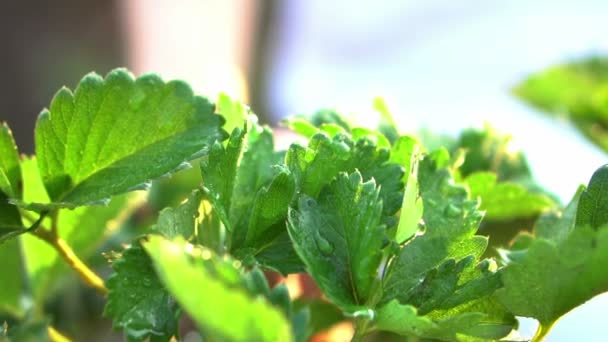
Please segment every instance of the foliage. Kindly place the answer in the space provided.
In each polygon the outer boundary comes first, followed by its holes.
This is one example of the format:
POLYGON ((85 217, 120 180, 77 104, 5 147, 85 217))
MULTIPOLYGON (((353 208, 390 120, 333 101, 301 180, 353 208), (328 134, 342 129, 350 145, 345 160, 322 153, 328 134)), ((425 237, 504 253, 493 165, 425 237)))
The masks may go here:
POLYGON ((61 340, 61 335, 52 325, 58 313, 48 310, 54 293, 65 291, 70 270, 107 299, 103 313, 131 341, 168 341, 188 333, 188 321, 206 341, 303 341, 343 320, 355 326, 354 341, 382 333, 449 341, 500 340, 517 328, 516 316, 534 317, 541 322, 539 340, 559 317, 608 288, 608 279, 601 270, 608 266, 607 166, 598 169, 586 188, 581 188, 566 208, 535 183, 522 152, 508 149, 508 138, 489 126, 465 131, 442 147, 400 132, 384 101, 376 99, 374 105, 381 118, 378 128, 359 127, 331 109, 287 120, 285 126, 304 137, 284 151, 275 150, 273 130, 258 123, 255 115, 244 105, 222 94, 215 103, 196 95, 181 81, 164 82, 156 75, 133 76, 124 69, 116 69, 103 78, 93 73, 84 77, 74 92, 63 87, 39 117, 36 128, 36 157, 20 156, 7 124, 0 126, 0 251, 4 272, 0 272, 0 316, 7 321, 0 331, 1 340, 34 338, 61 340), (536 222, 533 234, 521 232, 511 246, 501 245, 499 261, 488 257, 489 240, 501 233, 492 222, 510 223, 521 218, 536 222), (298 298, 285 283, 269 285, 277 275, 309 275, 324 295, 313 298, 298 298), (109 270, 100 253, 111 263, 110 275, 103 280, 93 270, 109 270), (145 189, 154 180, 147 202, 136 190, 145 189), (190 171, 176 173, 192 163, 199 164, 190 171))
POLYGON ((515 94, 528 103, 554 116, 565 118, 573 124, 578 130, 599 147, 608 153, 608 59, 604 57, 592 57, 554 66, 532 75, 513 90, 515 94))

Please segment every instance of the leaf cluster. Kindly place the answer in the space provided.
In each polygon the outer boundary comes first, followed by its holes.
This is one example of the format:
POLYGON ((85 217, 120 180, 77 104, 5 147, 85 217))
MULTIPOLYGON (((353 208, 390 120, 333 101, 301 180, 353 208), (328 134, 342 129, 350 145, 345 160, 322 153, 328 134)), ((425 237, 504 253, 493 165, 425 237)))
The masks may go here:
POLYGON ((42 309, 70 269, 63 261, 95 288, 95 276, 80 259, 94 263, 101 250, 111 262, 111 275, 96 288, 108 297, 103 314, 132 341, 165 341, 182 337, 184 322, 193 321, 204 340, 251 341, 304 341, 339 321, 352 322, 355 341, 382 333, 449 341, 501 340, 517 329, 516 315, 537 318, 545 330, 566 312, 608 289, 608 279, 601 270, 608 265, 608 221, 608 167, 601 167, 565 208, 535 183, 522 153, 508 148, 509 139, 490 127, 467 130, 443 147, 433 148, 426 138, 401 133, 382 99, 373 103, 381 118, 379 128, 358 127, 331 109, 287 120, 284 125, 303 138, 285 150, 276 150, 273 130, 260 124, 249 108, 223 94, 214 102, 193 94, 188 85, 180 81, 165 82, 153 74, 136 78, 124 69, 116 69, 103 78, 93 73, 83 78, 75 90, 61 89, 38 118, 36 129, 36 156, 20 156, 7 125, 0 125, 0 254, 4 271, 1 275, 0 315, 10 317, 11 326, 2 330, 3 339, 29 332, 44 339, 57 333, 42 309), (489 245, 500 232, 491 222, 513 222, 522 218, 535 222, 533 232, 521 232, 510 246, 500 242, 499 259, 488 257, 489 245), (312 300, 297 297, 285 283, 269 285, 274 274, 310 276, 324 295, 312 300), (145 210, 154 212, 146 223, 136 222, 145 210), (152 182, 147 201, 138 190, 147 189, 152 182))

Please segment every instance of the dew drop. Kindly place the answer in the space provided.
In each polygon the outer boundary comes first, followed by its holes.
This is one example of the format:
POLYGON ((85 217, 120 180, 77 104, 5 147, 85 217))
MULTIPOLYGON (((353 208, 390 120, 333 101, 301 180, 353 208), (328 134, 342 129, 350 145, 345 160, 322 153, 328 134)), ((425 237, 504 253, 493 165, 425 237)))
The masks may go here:
POLYGON ((315 235, 315 240, 318 248, 321 252, 323 255, 328 256, 332 254, 334 249, 333 245, 326 239, 320 235, 318 231, 317 231, 315 235))
POLYGON ((346 156, 350 151, 350 146, 343 142, 337 142, 339 143, 334 143, 332 146, 334 150, 335 153, 340 157, 346 156))
POLYGON ((454 183, 454 181, 450 179, 446 179, 443 183, 441 189, 441 190, 444 195, 451 196, 466 196, 467 191, 465 187, 461 185, 457 184, 454 183))
POLYGON ((450 218, 454 218, 459 217, 462 213, 462 209, 450 203, 445 209, 445 215, 450 218))
POLYGON ((201 255, 202 259, 205 260, 210 260, 212 258, 212 254, 210 250, 206 249, 203 249, 201 255))

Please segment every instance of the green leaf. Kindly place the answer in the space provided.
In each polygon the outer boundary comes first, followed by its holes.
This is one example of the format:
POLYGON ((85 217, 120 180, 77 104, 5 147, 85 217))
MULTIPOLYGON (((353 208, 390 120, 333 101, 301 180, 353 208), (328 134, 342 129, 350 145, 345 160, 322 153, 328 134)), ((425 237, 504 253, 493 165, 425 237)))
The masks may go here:
POLYGON ((73 94, 68 88, 61 89, 54 97, 49 110, 44 110, 37 120, 35 136, 37 156, 41 175, 53 206, 76 206, 104 200, 115 195, 139 188, 145 183, 180 168, 183 163, 206 151, 214 141, 223 139, 225 134, 220 128, 222 117, 213 114, 213 105, 204 98, 193 95, 189 85, 180 81, 163 82, 158 76, 150 74, 136 79, 125 69, 116 69, 108 74, 105 79, 93 73, 84 77, 73 94))
POLYGON ((285 232, 285 219, 289 204, 295 193, 295 183, 293 178, 287 169, 283 169, 272 180, 268 187, 264 187, 257 193, 252 210, 245 241, 245 246, 258 246, 262 245, 266 242, 271 241, 282 232, 285 232))
POLYGON ((241 157, 247 135, 246 125, 243 130, 237 127, 232 132, 226 146, 216 142, 213 146, 207 160, 200 162, 204 188, 217 214, 230 233, 234 230, 230 221, 229 216, 237 173, 239 161, 241 157))
POLYGON ((238 247, 243 243, 246 237, 252 208, 258 192, 272 181, 279 169, 272 167, 281 162, 283 155, 274 151, 274 144, 272 132, 269 128, 252 125, 251 129, 247 138, 246 148, 238 165, 238 170, 236 176, 230 209, 229 213, 230 221, 235 226, 233 240, 233 247, 238 247))
POLYGON ((400 138, 399 128, 383 98, 379 97, 374 99, 373 106, 376 111, 380 114, 380 122, 378 126, 378 130, 386 139, 392 143, 400 138))
POLYGON ((0 244, 4 243, 4 242, 12 239, 22 234, 28 233, 28 229, 18 226, 8 226, 6 225, 1 227, 0 232, 0 244))
POLYGON ((511 220, 519 218, 533 217, 551 208, 557 204, 546 195, 529 191, 523 186, 519 184, 511 182, 497 182, 497 175, 490 172, 476 172, 469 175, 463 182, 469 187, 472 197, 481 199, 481 205, 480 209, 486 211, 486 218, 490 220, 511 220))
POLYGON ((379 330, 390 331, 403 335, 410 336, 421 336, 438 338, 441 331, 440 327, 430 319, 426 317, 418 315, 416 308, 410 305, 401 305, 397 300, 393 300, 380 308, 377 312, 377 316, 376 325, 379 330))
POLYGON ((5 242, 0 247, 0 260, 2 260, 2 272, 0 272, 0 282, 2 285, 0 293, 0 314, 9 314, 18 317, 22 317, 25 312, 23 303, 26 296, 26 289, 27 279, 25 267, 23 263, 21 247, 21 241, 17 239, 5 242))
POLYGON ((157 270, 159 277, 181 306, 194 320, 205 336, 209 335, 211 339, 237 341, 288 341, 292 339, 290 327, 284 315, 265 300, 253 298, 240 284, 239 278, 235 276, 238 272, 232 262, 223 260, 213 254, 210 250, 187 245, 181 240, 172 242, 157 236, 151 236, 148 242, 144 242, 144 247, 152 259, 157 270))
POLYGON ((216 113, 220 114, 224 118, 226 122, 223 127, 227 132, 232 132, 236 128, 242 128, 246 123, 251 112, 248 107, 240 102, 233 99, 225 93, 219 93, 216 106, 216 113))
POLYGON ((165 208, 159 213, 158 222, 152 227, 150 229, 159 233, 164 236, 171 238, 181 236, 186 239, 190 239, 195 234, 195 221, 199 213, 199 206, 201 201, 202 195, 199 190, 195 190, 190 195, 187 200, 175 208, 165 208))
POLYGON ((246 238, 252 209, 258 192, 263 187, 268 185, 275 175, 272 166, 280 161, 280 155, 274 151, 272 132, 268 129, 252 124, 249 132, 238 129, 234 130, 226 147, 216 144, 213 148, 208 161, 201 163, 204 185, 214 209, 230 235, 233 250, 242 246, 246 238))
POLYGON ((308 308, 300 308, 294 309, 292 304, 287 286, 283 283, 277 285, 270 290, 265 274, 258 268, 254 268, 253 270, 242 275, 245 286, 251 295, 262 295, 276 308, 280 309, 286 318, 291 322, 292 332, 294 337, 294 341, 301 342, 307 341, 307 327, 309 323, 309 312, 308 308))
POLYGON ((351 124, 340 115, 339 113, 334 110, 328 109, 323 109, 317 111, 311 116, 307 119, 316 127, 320 127, 325 124, 331 124, 339 126, 343 128, 348 133, 351 129, 351 124))
POLYGON ((0 122, 0 218, 0 244, 5 241, 26 232, 21 223, 21 217, 17 207, 9 202, 9 198, 21 198, 22 188, 22 178, 18 153, 12 134, 8 126, 4 123, 0 122))
POLYGON ((21 174, 18 151, 10 129, 6 123, 0 122, 0 193, 4 193, 6 197, 15 198, 20 198, 22 190, 21 174))
POLYGON ((399 245, 410 238, 418 231, 423 213, 423 202, 420 196, 420 191, 418 181, 418 166, 421 155, 421 147, 415 140, 408 137, 401 137, 397 142, 390 159, 399 160, 401 165, 405 167, 406 171, 404 178, 406 183, 405 190, 401 207, 400 217, 395 236, 395 240, 399 245), (406 159, 408 155, 410 159, 406 159))
POLYGON ((307 326, 306 336, 309 338, 322 331, 329 329, 334 325, 345 320, 345 318, 341 310, 331 303, 321 299, 308 299, 301 297, 296 300, 293 306, 297 309, 307 309, 310 314, 310 319, 307 326))
POLYGON ((526 159, 521 151, 514 151, 511 146, 511 136, 507 135, 502 135, 491 126, 487 125, 482 130, 478 129, 468 129, 463 131, 456 143, 452 145, 451 152, 455 153, 458 149, 462 149, 466 151, 466 157, 464 162, 459 169, 463 176, 467 176, 478 171, 490 171, 496 173, 498 180, 502 181, 507 180, 525 180, 532 177, 526 159))
MULTIPOLYGON (((568 207, 562 216, 564 221, 555 227, 554 235, 548 235, 552 232, 545 226, 541 235, 535 239, 528 239, 527 249, 519 258, 511 259, 511 263, 503 270, 502 279, 505 287, 497 292, 504 305, 516 315, 537 318, 543 327, 548 328, 561 316, 595 296, 608 290, 608 274, 604 271, 608 264, 608 221, 605 214, 608 209, 608 202, 605 190, 608 183, 608 167, 604 166, 596 171, 590 181, 588 188, 579 195, 575 224, 572 226, 573 216, 567 212, 572 210, 568 207)), ((571 205, 577 204, 577 193, 571 205)))
POLYGON ((201 175, 200 168, 195 167, 180 171, 174 174, 169 178, 162 178, 152 181, 151 186, 148 192, 147 203, 153 211, 159 211, 167 207, 173 207, 177 206, 181 203, 191 194, 192 190, 200 186, 201 182, 201 175))
POLYGON ((586 190, 582 192, 578 205, 578 208, 576 218, 576 226, 589 226, 592 228, 596 229, 607 224, 608 220, 608 165, 604 165, 594 173, 586 190))
POLYGON ((447 341, 470 341, 475 340, 480 341, 497 340, 507 335, 513 328, 516 323, 515 318, 484 314, 482 306, 486 306, 491 311, 496 310, 490 306, 496 305, 492 302, 487 301, 481 305, 477 304, 473 307, 468 307, 468 312, 453 311, 446 315, 434 315, 423 316, 419 314, 416 308, 410 305, 403 305, 394 300, 378 309, 376 325, 379 330, 391 331, 402 335, 436 339, 447 341))
POLYGON ((112 266, 115 272, 108 279, 106 283, 109 291, 108 298, 104 311, 104 316, 112 318, 114 329, 123 329, 130 340, 142 341, 149 337, 167 341, 177 333, 178 321, 180 312, 176 301, 167 291, 156 274, 152 261, 138 242, 134 242, 130 247, 123 251, 121 257, 114 261, 112 266))
MULTIPOLYGON (((72 249, 79 258, 84 259, 91 256, 108 236, 118 228, 121 222, 143 202, 145 195, 136 192, 115 197, 105 206, 92 206, 77 208, 73 210, 62 209, 58 211, 57 220, 58 234, 72 249)), ((53 293, 51 290, 59 278, 68 272, 73 272, 66 266, 64 261, 49 244, 30 234, 25 234, 22 239, 25 261, 31 282, 33 293, 37 303, 41 303, 53 293)), ((24 200, 28 202, 47 202, 48 198, 40 177, 36 158, 23 158, 22 163, 22 169, 25 182, 24 193, 24 200)), ((46 219, 42 223, 49 228, 50 220, 46 219)), ((34 218, 38 218, 37 214, 31 213, 34 218)))
POLYGON ((47 320, 37 317, 30 315, 19 321, 14 324, 9 324, 3 321, 3 326, 0 326, 0 342, 27 342, 50 341, 50 337, 48 332, 49 324, 47 320))
POLYGON ((403 334, 448 340, 460 340, 460 335, 499 338, 508 334, 514 324, 513 319, 500 304, 494 304, 491 296, 501 285, 495 263, 490 260, 479 261, 487 246, 487 238, 475 235, 482 217, 477 202, 471 199, 465 187, 455 184, 449 168, 449 156, 441 151, 426 157, 420 164, 418 177, 424 206, 423 217, 425 230, 400 248, 388 267, 383 278, 383 295, 378 313, 378 318, 383 329, 403 334))
MULTIPOLYGON (((282 154, 274 151, 272 133, 269 129, 258 126, 252 121, 249 132, 235 128, 226 147, 219 144, 214 145, 208 160, 200 164, 205 190, 216 214, 226 228, 229 237, 230 251, 243 260, 250 259, 268 268, 278 270, 284 274, 301 271, 302 267, 287 237, 285 223, 287 209, 295 190, 293 178, 286 168, 272 165, 279 164, 282 154)), ((201 233, 212 236, 218 228, 207 224, 208 231, 201 233)))
POLYGON ((226 231, 217 214, 213 209, 211 203, 207 200, 202 200, 200 208, 200 219, 198 223, 197 234, 197 239, 198 243, 211 249, 218 253, 225 253, 225 243, 226 231))
POLYGON ((9 197, 16 198, 22 198, 22 178, 19 158, 16 146, 10 130, 5 123, 0 123, 0 260, 2 260, 2 272, 0 272, 0 284, 2 284, 0 294, 0 313, 7 313, 20 318, 25 312, 23 304, 25 295, 27 280, 21 252, 21 241, 16 239, 10 241, 6 241, 27 231, 22 225, 21 216, 16 206, 8 203, 9 197))
MULTIPOLYGON (((431 276, 443 264, 451 258, 453 263, 467 262, 465 269, 474 268, 475 260, 479 259, 485 250, 487 243, 487 238, 475 235, 483 214, 478 209, 478 203, 470 198, 466 188, 460 185, 455 184, 450 172, 447 168, 439 168, 444 162, 445 156, 441 153, 435 155, 436 160, 431 156, 424 159, 420 166, 419 173, 419 180, 424 209, 423 216, 425 230, 424 234, 417 236, 409 243, 403 246, 400 251, 387 270, 384 279, 384 304, 396 297, 403 304, 410 303, 418 288, 425 286, 424 282, 425 278, 431 276)), ((455 270, 457 278, 461 272, 467 274, 462 270, 455 270)), ((448 295, 444 294, 442 298, 447 300, 448 295)))
POLYGON ((243 253, 244 257, 250 255, 258 263, 267 269, 278 272, 285 276, 289 274, 304 272, 304 266, 300 258, 294 249, 290 238, 286 230, 285 224, 283 221, 280 228, 285 230, 279 234, 265 245, 254 248, 244 248, 236 252, 239 253, 243 253))
MULTIPOLYGON (((555 209, 540 216, 536 222, 534 228, 534 230, 536 237, 554 241, 555 242, 560 242, 567 238, 574 228, 576 224, 577 212, 581 196, 587 187, 581 185, 568 205, 562 210, 555 209)), ((511 244, 511 249, 527 249, 532 240, 526 242, 523 240, 515 241, 511 244)), ((529 236, 529 235, 520 234, 518 237, 529 236)))
POLYGON ((316 134, 321 130, 314 125, 308 120, 303 118, 297 117, 291 117, 293 118, 288 118, 282 122, 286 127, 292 131, 301 135, 307 138, 310 138, 316 134))
POLYGON ((356 141, 363 138, 368 138, 372 140, 380 148, 386 148, 391 149, 391 144, 387 138, 381 133, 370 129, 359 127, 354 127, 351 131, 352 138, 356 141))
POLYGON ((584 135, 603 150, 608 152, 608 100, 608 60, 604 57, 592 57, 582 59, 554 66, 542 71, 535 73, 519 84, 514 90, 515 95, 529 104, 546 112, 552 116, 567 119, 584 135))
POLYGON ((317 201, 306 195, 300 196, 297 208, 290 208, 288 230, 295 248, 318 285, 331 300, 346 312, 353 312, 359 306, 364 306, 373 294, 373 288, 382 256, 382 248, 385 227, 381 223, 382 203, 379 197, 379 190, 373 180, 363 183, 361 174, 356 171, 349 175, 342 173, 327 187, 322 192, 317 201))
MULTIPOLYGON (((380 195, 383 201, 383 214, 386 219, 395 214, 400 208, 403 195, 403 184, 401 180, 404 172, 402 166, 389 161, 390 151, 386 148, 378 148, 375 142, 367 137, 353 141, 348 134, 340 133, 331 138, 326 133, 319 133, 312 137, 306 148, 297 144, 292 144, 285 158, 285 163, 295 178, 298 191, 315 198, 324 186, 328 184, 341 172, 351 173, 356 170, 360 172, 366 181, 373 178, 381 186, 380 195)), ((390 226, 396 225, 396 222, 386 222, 390 226)))

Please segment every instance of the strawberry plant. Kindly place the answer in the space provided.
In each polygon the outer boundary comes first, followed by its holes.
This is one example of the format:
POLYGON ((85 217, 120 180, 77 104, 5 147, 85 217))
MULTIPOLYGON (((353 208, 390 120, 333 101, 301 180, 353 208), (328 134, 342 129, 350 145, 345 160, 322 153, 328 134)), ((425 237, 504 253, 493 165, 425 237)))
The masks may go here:
POLYGON ((466 130, 457 138, 402 134, 381 99, 374 104, 382 119, 378 128, 358 127, 334 111, 324 110, 310 116, 290 118, 283 124, 301 137, 285 150, 276 150, 273 130, 259 124, 248 107, 222 94, 215 103, 193 94, 189 86, 181 81, 164 82, 156 75, 133 76, 124 69, 116 69, 103 78, 93 73, 84 77, 74 91, 62 87, 38 118, 35 130, 36 156, 20 155, 6 123, 0 127, 0 300, 0 340, 68 340, 50 309, 53 295, 61 292, 74 274, 104 301, 103 315, 131 341, 180 339, 190 325, 207 341, 306 341, 338 322, 349 322, 353 328, 352 341, 409 338, 450 341, 489 341, 516 336, 517 316, 536 318, 541 323, 534 340, 540 342, 559 317, 608 288, 608 193, 608 166, 599 167, 586 186, 573 190, 573 199, 565 207, 534 182, 523 153, 509 150, 508 139, 489 127, 466 130), (295 274, 312 279, 323 295, 299 298, 285 282, 272 279, 295 274))

